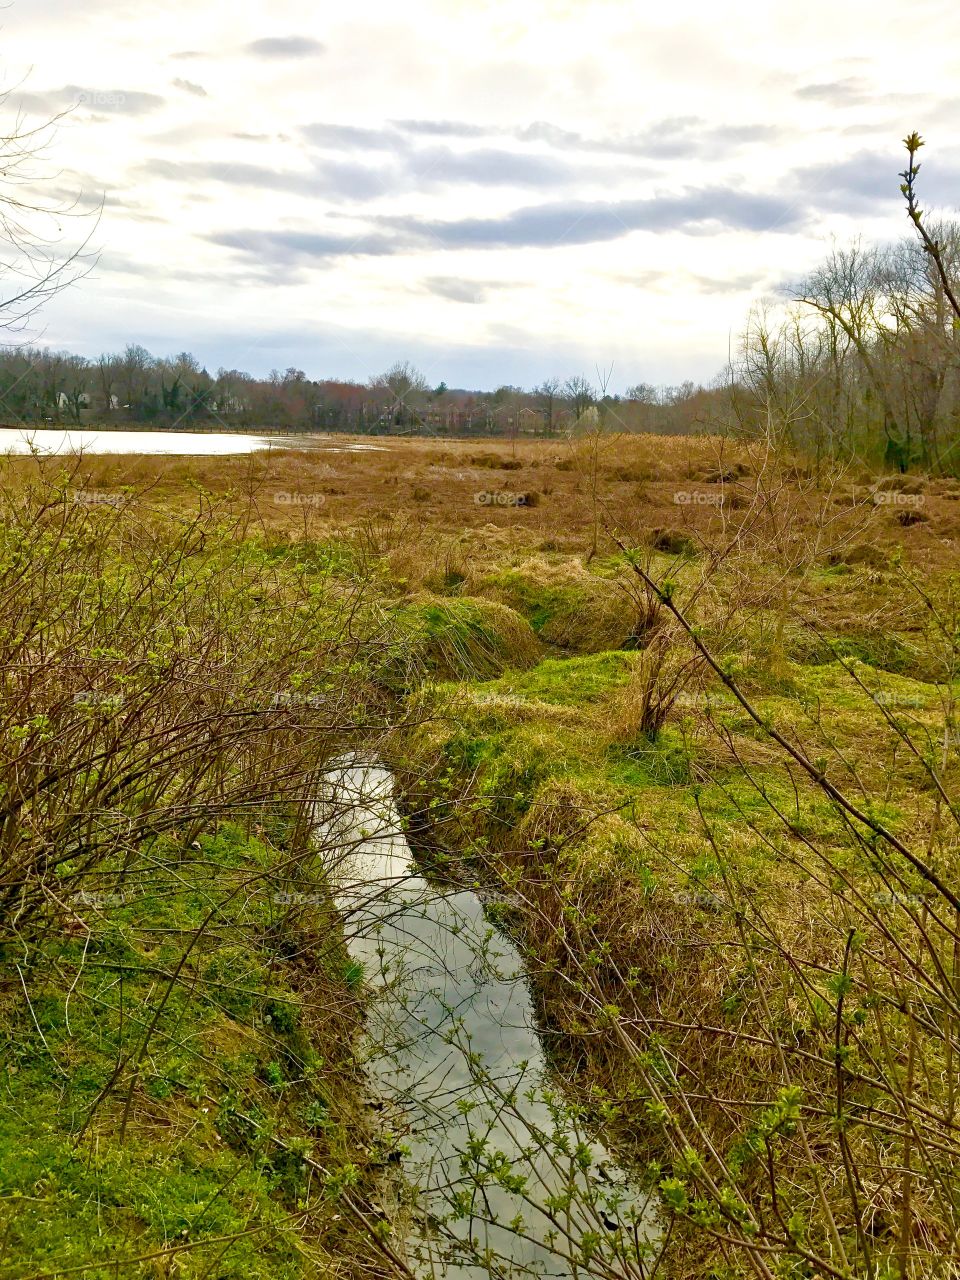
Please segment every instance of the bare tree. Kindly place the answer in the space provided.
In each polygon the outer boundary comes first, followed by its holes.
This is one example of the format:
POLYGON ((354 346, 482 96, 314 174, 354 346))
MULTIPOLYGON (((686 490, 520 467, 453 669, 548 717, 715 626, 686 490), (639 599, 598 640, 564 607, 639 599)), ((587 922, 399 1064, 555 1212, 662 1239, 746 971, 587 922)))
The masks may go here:
POLYGON ((115 388, 118 384, 121 360, 117 355, 103 354, 98 359, 96 365, 96 385, 100 400, 100 409, 104 416, 109 419, 112 415, 115 405, 115 388))
POLYGON ((626 389, 625 397, 627 401, 648 405, 656 405, 660 402, 657 388, 649 383, 640 382, 626 389))
POLYGON ((550 436, 554 436, 558 402, 562 393, 562 385, 559 378, 552 377, 545 380, 533 388, 532 394, 537 397, 544 419, 544 426, 546 434, 550 436))
POLYGON ((136 344, 128 344, 118 359, 118 377, 122 394, 121 405, 134 414, 141 408, 147 396, 150 373, 155 362, 152 356, 143 346, 136 344))
POLYGON ((398 361, 387 371, 370 379, 370 387, 382 396, 386 413, 395 425, 403 425, 416 416, 416 410, 430 387, 425 377, 407 361, 398 361))
MULTIPOLYGON (((36 126, 29 126, 19 113, 0 133, 0 329, 22 330, 45 302, 90 271, 96 260, 90 244, 99 218, 99 206, 89 208, 78 198, 68 203, 46 197, 43 188, 56 175, 48 170, 44 162, 61 115, 36 126), (63 230, 65 221, 76 220, 82 232, 79 243, 70 243, 63 230)), ((9 92, 0 94, 0 110, 8 106, 9 92)))
POLYGON ((580 419, 595 402, 595 393, 594 389, 585 377, 578 375, 568 379, 564 385, 564 393, 573 411, 575 419, 580 419))

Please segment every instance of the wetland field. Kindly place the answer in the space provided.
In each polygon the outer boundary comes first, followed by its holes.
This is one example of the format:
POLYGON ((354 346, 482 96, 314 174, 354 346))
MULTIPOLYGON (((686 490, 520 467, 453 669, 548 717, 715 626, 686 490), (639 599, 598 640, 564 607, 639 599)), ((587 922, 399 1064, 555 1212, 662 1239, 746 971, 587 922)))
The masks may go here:
POLYGON ((598 430, 556 440, 355 439, 337 436, 212 457, 115 453, 7 455, 0 463, 0 842, 0 1274, 12 1277, 560 1276, 565 1277, 942 1277, 956 1275, 960 920, 956 732, 960 483, 814 463, 756 440, 620 436, 598 430))

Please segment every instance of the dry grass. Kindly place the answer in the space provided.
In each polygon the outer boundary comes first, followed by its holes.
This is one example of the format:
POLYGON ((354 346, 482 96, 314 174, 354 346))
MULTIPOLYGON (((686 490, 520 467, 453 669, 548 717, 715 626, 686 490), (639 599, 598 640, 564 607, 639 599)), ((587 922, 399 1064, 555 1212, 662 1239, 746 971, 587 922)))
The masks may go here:
MULTIPOLYGON (((504 535, 528 550, 585 554, 591 544, 591 459, 581 442, 473 440, 441 442, 427 438, 366 441, 318 436, 315 447, 231 457, 179 458, 139 455, 86 455, 78 470, 87 488, 109 493, 132 489, 146 502, 177 511, 195 510, 202 494, 225 502, 235 512, 251 507, 250 526, 272 537, 319 538, 372 521, 401 520, 417 538, 504 535), (534 494, 536 506, 511 506, 476 502, 477 494, 534 494), (347 449, 352 442, 366 445, 362 452, 347 449)), ((747 449, 716 437, 620 437, 596 451, 597 481, 604 519, 638 542, 661 528, 684 530, 697 545, 721 541, 732 518, 750 503, 757 487, 757 462, 747 449), (714 502, 723 493, 723 508, 714 502)), ((960 500, 950 483, 912 478, 925 520, 905 528, 898 519, 906 508, 890 502, 874 509, 867 540, 885 549, 902 544, 911 558, 942 564, 960 559, 960 500)), ((3 461, 2 482, 9 485, 29 471, 63 469, 63 461, 19 458, 3 461)), ((852 486, 865 486, 868 477, 850 475, 831 498, 839 509, 852 500, 852 486)), ((804 485, 803 469, 794 469, 794 485, 804 485)), ((807 519, 799 502, 797 520, 807 519)))

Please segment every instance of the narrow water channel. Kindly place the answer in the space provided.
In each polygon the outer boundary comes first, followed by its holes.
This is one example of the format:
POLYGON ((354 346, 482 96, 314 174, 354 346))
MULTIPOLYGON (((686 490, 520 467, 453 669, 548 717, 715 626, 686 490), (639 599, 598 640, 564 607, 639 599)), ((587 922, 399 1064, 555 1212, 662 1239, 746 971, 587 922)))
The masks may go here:
POLYGON ((331 783, 321 822, 346 851, 336 871, 337 896, 347 922, 350 951, 373 990, 367 1035, 368 1075, 400 1133, 404 1178, 417 1188, 417 1225, 407 1241, 408 1258, 417 1274, 450 1277, 643 1277, 654 1231, 652 1210, 599 1143, 589 1138, 548 1072, 520 956, 510 941, 489 924, 476 894, 439 888, 417 874, 392 801, 391 777, 381 768, 345 765, 331 783))

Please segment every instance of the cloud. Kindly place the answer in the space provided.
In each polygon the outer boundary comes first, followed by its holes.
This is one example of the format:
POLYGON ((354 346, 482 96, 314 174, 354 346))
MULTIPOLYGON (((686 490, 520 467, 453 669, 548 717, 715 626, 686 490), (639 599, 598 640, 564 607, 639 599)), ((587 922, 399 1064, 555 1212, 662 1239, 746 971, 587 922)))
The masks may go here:
POLYGON ((554 150, 588 152, 644 158, 711 158, 725 155, 746 145, 773 141, 782 135, 782 129, 767 122, 714 125, 700 117, 691 115, 664 119, 653 123, 641 132, 621 135, 590 136, 541 120, 511 130, 457 121, 397 120, 395 127, 408 134, 460 137, 511 137, 521 142, 543 144, 554 150))
MULTIPOLYGON (((461 151, 441 146, 401 152, 368 165, 347 155, 314 158, 304 170, 279 169, 258 163, 218 161, 177 161, 158 158, 138 166, 139 172, 192 185, 214 182, 267 191, 282 191, 312 197, 325 197, 332 201, 363 201, 403 193, 462 186, 508 186, 539 189, 582 187, 588 181, 613 181, 624 175, 623 169, 591 169, 563 158, 527 154, 495 148, 461 151)), ((365 142, 374 146, 374 136, 365 142)), ((637 177, 637 169, 628 172, 637 177)))
MULTIPOLYGON (((375 229, 351 234, 255 230, 217 233, 208 237, 212 242, 278 265, 320 265, 342 256, 382 256, 424 251, 478 249, 558 248, 616 240, 638 230, 657 232, 679 231, 704 235, 728 231, 779 232, 805 225, 808 212, 787 198, 712 188, 643 200, 611 202, 559 202, 526 207, 499 218, 469 218, 440 221, 406 216, 379 216, 372 219, 375 229)), ((447 296, 451 296, 449 277, 431 277, 447 283, 447 296)))
POLYGON ((480 304, 487 300, 491 292, 511 287, 504 282, 492 281, 477 281, 457 277, 433 276, 425 279, 423 285, 427 292, 452 301, 469 304, 480 304))
POLYGON ((635 270, 626 275, 622 274, 606 274, 606 278, 617 284, 645 290, 660 291, 660 286, 667 288, 676 285, 676 272, 659 269, 648 269, 646 270, 635 270))
POLYGON ((793 229, 806 222, 806 213, 794 202, 778 196, 756 194, 720 187, 689 191, 672 196, 610 202, 560 202, 521 208, 501 218, 468 218, 441 222, 399 217, 378 219, 379 224, 391 226, 405 236, 421 236, 426 244, 432 241, 444 248, 546 248, 615 240, 637 230, 657 232, 674 231, 702 234, 741 230, 757 232, 793 229))
POLYGON ((591 137, 541 120, 514 130, 451 120, 399 120, 377 127, 319 121, 302 127, 301 134, 317 149, 343 152, 372 151, 390 153, 396 164, 389 183, 389 191, 419 190, 447 185, 510 186, 544 189, 569 186, 571 190, 598 182, 615 188, 630 179, 649 178, 661 172, 664 161, 724 160, 746 146, 768 143, 783 136, 779 127, 763 122, 715 125, 695 115, 662 120, 635 134, 591 137), (478 138, 506 141, 509 145, 473 146, 478 138), (445 138, 459 139, 463 145, 444 145, 445 138))
POLYGON ((419 149, 410 159, 410 176, 415 186, 430 186, 454 183, 489 186, 498 185, 545 187, 581 182, 590 176, 579 167, 564 160, 492 148, 462 151, 444 147, 419 149))
POLYGON ((434 120, 399 120, 393 122, 397 129, 417 135, 475 137, 488 136, 502 131, 479 124, 456 121, 434 120))
POLYGON ((716 294, 737 293, 751 291, 764 279, 763 273, 754 272, 741 274, 728 278, 711 277, 685 271, 653 269, 635 271, 628 274, 615 274, 607 277, 618 284, 661 294, 675 294, 681 289, 689 291, 689 286, 695 286, 695 291, 704 294, 716 294))
POLYGON ((382 150, 403 148, 404 140, 392 129, 377 129, 333 123, 318 122, 303 126, 301 133, 314 145, 327 149, 367 149, 382 150))
POLYGON ((802 99, 822 102, 835 107, 859 106, 874 101, 874 95, 868 91, 863 80, 856 77, 848 77, 839 80, 807 84, 797 89, 794 95, 802 99))
POLYGON ((363 128, 350 125, 314 123, 300 130, 313 144, 323 149, 342 150, 371 150, 392 152, 397 166, 390 180, 390 189, 418 189, 449 184, 464 184, 490 186, 503 185, 543 187, 580 183, 588 179, 615 175, 591 172, 565 158, 550 157, 531 152, 493 148, 457 149, 442 145, 416 146, 394 127, 363 128))
POLYGON ((709 277, 693 274, 689 277, 698 287, 700 292, 708 294, 719 294, 749 292, 755 289, 763 280, 764 276, 758 273, 745 273, 735 277, 724 279, 709 277))
MULTIPOLYGON (((263 266, 282 267, 292 270, 300 266, 317 266, 336 258, 351 256, 376 256, 396 253, 400 243, 398 238, 374 232, 354 235, 291 231, 230 231, 207 235, 206 239, 211 243, 254 258, 263 266)), ((274 283, 281 284, 293 282, 272 276, 274 283)))
POLYGON ((195 96, 204 97, 208 96, 206 91, 200 84, 181 78, 175 78, 172 82, 174 86, 186 92, 195 96))
POLYGON ((866 207, 883 203, 892 205, 898 198, 900 158, 892 153, 861 151, 842 160, 801 167, 789 174, 788 182, 814 206, 849 212, 861 211, 866 207))
POLYGON ((244 48, 247 53, 253 56, 268 59, 309 58, 325 53, 325 46, 315 39, 305 36, 292 35, 284 37, 267 37, 258 39, 247 44, 244 48))
MULTIPOLYGON (((787 181, 810 206, 852 214, 860 213, 873 208, 895 210, 901 198, 899 191, 900 178, 899 173, 905 164, 904 154, 896 150, 884 151, 860 151, 842 160, 798 168, 789 175, 787 181)), ((955 154, 952 161, 940 156, 924 168, 922 178, 925 182, 924 203, 927 208, 936 205, 954 205, 960 202, 960 164, 955 154)))
POLYGON ((60 89, 43 92, 18 95, 18 104, 24 111, 34 111, 50 115, 56 115, 79 107, 86 108, 98 113, 105 112, 138 116, 157 110, 165 104, 166 99, 158 95, 137 90, 111 89, 105 87, 68 85, 60 89))
MULTIPOLYGON (((145 260, 111 250, 100 255, 96 268, 97 278, 106 275, 158 281, 168 285, 171 281, 215 287, 223 284, 223 271, 218 267, 202 270, 192 269, 183 265, 145 260)), ((250 264, 251 270, 231 274, 231 283, 235 285, 248 285, 263 284, 269 280, 269 274, 253 270, 254 264, 250 264)))
POLYGON ((775 126, 762 123, 713 125, 697 116, 669 118, 656 122, 641 132, 628 135, 589 137, 556 127, 546 122, 536 122, 520 131, 521 138, 543 141, 556 148, 625 155, 653 159, 706 159, 722 157, 746 145, 774 140, 782 132, 775 126))
POLYGON ((324 196, 332 200, 361 200, 375 198, 389 189, 389 177, 383 170, 347 161, 322 161, 306 171, 284 170, 247 162, 211 161, 174 161, 157 158, 136 167, 139 173, 195 186, 199 183, 212 182, 264 191, 279 191, 311 197, 324 196))

